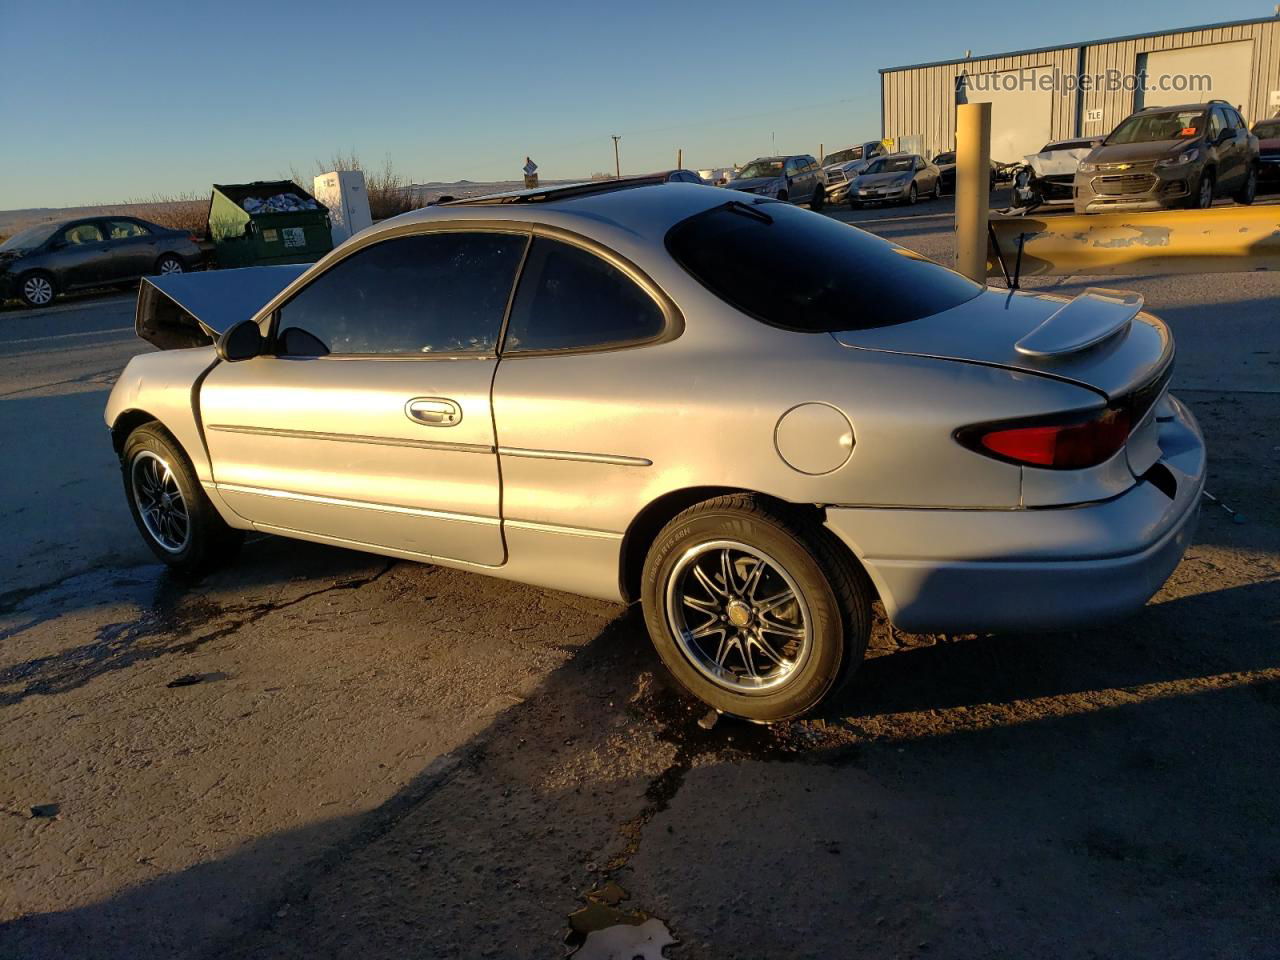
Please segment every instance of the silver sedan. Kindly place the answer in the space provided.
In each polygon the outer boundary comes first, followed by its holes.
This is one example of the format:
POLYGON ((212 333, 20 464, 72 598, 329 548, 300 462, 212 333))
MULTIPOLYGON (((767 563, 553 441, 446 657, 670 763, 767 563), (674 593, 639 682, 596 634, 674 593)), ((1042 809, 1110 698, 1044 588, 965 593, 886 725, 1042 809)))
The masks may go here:
POLYGON ((131 360, 105 409, 134 520, 156 555, 176 568, 201 569, 230 558, 247 529, 440 564, 615 601, 641 603, 653 643, 678 681, 718 711, 766 722, 809 711, 851 675, 867 645, 874 601, 897 626, 914 631, 1065 629, 1138 610, 1178 564, 1193 530, 1204 477, 1203 441, 1191 413, 1168 392, 1174 349, 1168 330, 1134 295, 1093 289, 1072 300, 990 290, 916 254, 834 220, 784 203, 695 185, 616 181, 464 201, 407 214, 360 234, 313 266, 261 268, 149 279, 139 295, 138 333, 163 349, 131 360))
POLYGON ((943 179, 939 168, 918 155, 906 154, 895 154, 876 158, 851 182, 848 192, 850 206, 855 208, 863 203, 891 201, 913 204, 922 197, 941 198, 943 190, 943 179))

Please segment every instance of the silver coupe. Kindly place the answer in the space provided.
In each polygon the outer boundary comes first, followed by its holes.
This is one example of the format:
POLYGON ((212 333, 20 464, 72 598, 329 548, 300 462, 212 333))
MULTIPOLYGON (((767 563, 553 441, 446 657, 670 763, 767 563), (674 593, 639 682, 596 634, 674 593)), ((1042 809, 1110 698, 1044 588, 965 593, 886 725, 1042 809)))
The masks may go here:
POLYGON ((640 602, 656 649, 680 683, 718 711, 769 722, 809 711, 847 678, 865 653, 874 601, 905 631, 1068 629, 1139 610, 1177 566, 1192 534, 1205 474, 1204 443, 1193 416, 1168 390, 1175 349, 1167 328, 1132 294, 1092 289, 1073 299, 988 289, 908 250, 794 205, 709 187, 648 181, 586 184, 463 201, 406 214, 361 233, 310 267, 269 267, 148 279, 139 294, 137 332, 162 349, 131 360, 105 408, 136 526, 159 558, 177 568, 203 568, 230 557, 247 529, 439 564, 614 601, 640 602))

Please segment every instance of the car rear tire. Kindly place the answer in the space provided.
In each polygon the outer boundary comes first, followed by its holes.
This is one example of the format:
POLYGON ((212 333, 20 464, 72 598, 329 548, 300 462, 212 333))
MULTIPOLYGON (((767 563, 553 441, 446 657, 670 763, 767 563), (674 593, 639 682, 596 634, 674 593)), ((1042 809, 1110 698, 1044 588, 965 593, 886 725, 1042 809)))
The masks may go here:
POLYGON ((185 265, 181 258, 172 254, 164 254, 157 260, 156 269, 156 274, 162 276, 177 273, 181 273, 185 272, 185 265))
POLYGON ((153 553, 172 568, 192 573, 204 572, 232 558, 243 543, 244 533, 227 525, 206 495, 188 458, 175 438, 155 420, 134 429, 125 442, 120 456, 126 497, 136 526, 153 553))
POLYGON ((810 202, 810 209, 815 212, 823 210, 825 205, 825 187, 819 185, 815 190, 810 202))
POLYGON ((1258 176, 1256 167, 1251 166, 1249 170, 1244 184, 1239 192, 1235 194, 1233 199, 1238 203, 1244 205, 1251 205, 1256 197, 1258 176))
POLYGON ((736 494, 699 503, 678 515, 660 531, 645 560, 641 600, 649 633, 663 662, 686 690, 718 711, 757 722, 775 722, 807 713, 850 677, 865 653, 870 629, 871 588, 863 570, 821 525, 754 495, 736 494))
POLYGON ((21 299, 26 306, 33 308, 47 307, 52 304, 57 294, 57 290, 53 276, 42 271, 34 271, 22 276, 18 283, 18 292, 21 299))
POLYGON ((1192 199, 1192 207, 1199 209, 1205 209, 1213 206, 1215 181, 1214 175, 1211 170, 1205 170, 1197 184, 1196 192, 1192 199))
POLYGON ((780 191, 777 195, 776 199, 783 202, 789 202, 789 194, 785 191, 780 191))

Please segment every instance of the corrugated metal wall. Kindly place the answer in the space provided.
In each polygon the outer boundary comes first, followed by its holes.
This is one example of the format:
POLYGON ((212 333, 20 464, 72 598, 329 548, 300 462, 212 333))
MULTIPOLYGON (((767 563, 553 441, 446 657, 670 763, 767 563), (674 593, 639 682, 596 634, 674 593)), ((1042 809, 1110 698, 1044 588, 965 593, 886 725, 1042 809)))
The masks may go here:
MULTIPOLYGON (((1267 102, 1270 90, 1280 90, 1280 18, 1266 21, 1172 32, 1158 36, 1085 45, 1081 67, 1081 47, 1071 46, 1045 51, 894 70, 882 74, 883 137, 922 135, 928 155, 954 147, 956 80, 962 73, 972 75, 1037 67, 1055 67, 1065 75, 1104 74, 1110 68, 1125 74, 1135 73, 1140 53, 1244 39, 1254 41, 1254 77, 1251 101, 1245 112, 1250 121, 1277 113, 1267 102)), ((1101 108, 1104 112, 1102 123, 1087 125, 1086 132, 1109 131, 1133 110, 1133 91, 1091 91, 1054 97, 1051 121, 1052 137, 1059 140, 1080 135, 1077 119, 1085 116, 1087 110, 1101 108)), ((1188 99, 1194 101, 1198 95, 1188 94, 1188 99)))
MULTIPOLYGON (((1077 49, 1068 47, 1051 51, 1013 56, 999 57, 889 72, 882 75, 882 100, 884 111, 884 138, 920 134, 924 138, 926 154, 931 155, 954 147, 955 123, 955 95, 957 79, 962 74, 973 75, 1031 68, 1054 68, 1068 76, 1077 72, 1077 49)), ((1054 137, 1069 136, 1075 122, 1076 99, 1071 96, 1054 96, 1051 126, 1054 137)))
MULTIPOLYGON (((1109 68, 1128 73, 1135 72, 1139 54, 1241 40, 1253 40, 1253 78, 1251 99, 1243 111, 1250 122, 1274 114, 1276 109, 1268 107, 1269 91, 1280 88, 1280 19, 1265 22, 1171 33, 1163 35, 1089 46, 1085 48, 1084 69, 1085 74, 1105 73, 1109 68)), ((1083 97, 1083 111, 1101 108, 1104 112, 1103 121, 1098 130, 1105 134, 1134 110, 1135 94, 1131 91, 1087 91, 1083 97)), ((1206 94, 1187 93, 1186 101, 1194 102, 1206 94)))

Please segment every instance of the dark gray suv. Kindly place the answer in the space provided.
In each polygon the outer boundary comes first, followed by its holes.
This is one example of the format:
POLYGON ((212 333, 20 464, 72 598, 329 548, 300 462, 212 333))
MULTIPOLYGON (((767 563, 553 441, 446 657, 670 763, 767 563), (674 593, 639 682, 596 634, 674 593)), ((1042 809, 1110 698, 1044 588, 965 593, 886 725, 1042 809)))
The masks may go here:
POLYGON ((1112 210, 1153 210, 1186 206, 1206 208, 1219 196, 1229 196, 1244 204, 1252 203, 1256 192, 1259 160, 1259 141, 1251 134, 1237 110, 1223 100, 1207 103, 1142 109, 1128 117, 1080 163, 1074 178, 1073 197, 1075 213, 1094 213, 1112 210))

